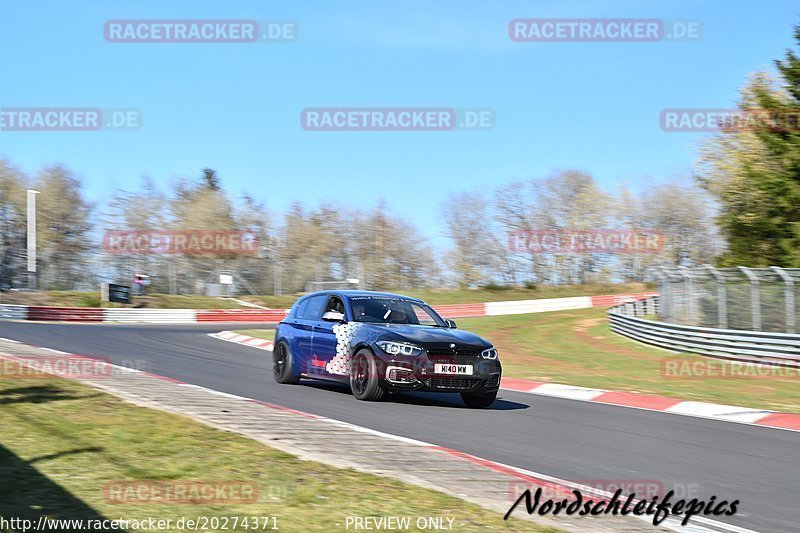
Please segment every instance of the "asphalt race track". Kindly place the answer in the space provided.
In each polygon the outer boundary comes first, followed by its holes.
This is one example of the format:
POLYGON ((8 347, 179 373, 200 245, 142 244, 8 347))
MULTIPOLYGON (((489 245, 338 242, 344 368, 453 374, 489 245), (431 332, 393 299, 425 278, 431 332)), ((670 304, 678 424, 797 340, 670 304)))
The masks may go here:
POLYGON ((113 362, 230 393, 241 395, 460 450, 471 454, 545 474, 573 480, 650 480, 668 488, 677 487, 677 496, 741 500, 736 517, 709 517, 719 521, 764 532, 797 531, 800 481, 800 433, 605 405, 503 391, 491 410, 464 409, 458 395, 402 394, 380 403, 357 402, 344 387, 325 384, 278 385, 273 381, 268 363, 272 353, 211 338, 206 333, 225 329, 265 327, 261 325, 158 325, 50 324, 0 321, 0 337, 83 355, 107 358, 113 362))

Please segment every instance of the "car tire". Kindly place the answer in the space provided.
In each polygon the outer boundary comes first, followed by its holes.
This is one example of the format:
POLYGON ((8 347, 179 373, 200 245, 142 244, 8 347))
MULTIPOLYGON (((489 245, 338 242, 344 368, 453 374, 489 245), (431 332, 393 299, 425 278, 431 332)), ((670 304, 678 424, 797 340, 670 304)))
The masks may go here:
POLYGON ((354 356, 351 363, 350 376, 350 384, 353 395, 356 399, 364 401, 379 401, 384 397, 385 392, 380 385, 376 361, 374 356, 368 349, 360 349, 354 356))
POLYGON ((275 346, 273 353, 273 375, 276 382, 283 384, 297 384, 300 380, 300 376, 294 373, 291 351, 286 343, 282 341, 275 346))
POLYGON ((462 392, 461 395, 462 399, 467 406, 471 408, 485 408, 490 406, 495 401, 498 391, 476 393, 462 392))

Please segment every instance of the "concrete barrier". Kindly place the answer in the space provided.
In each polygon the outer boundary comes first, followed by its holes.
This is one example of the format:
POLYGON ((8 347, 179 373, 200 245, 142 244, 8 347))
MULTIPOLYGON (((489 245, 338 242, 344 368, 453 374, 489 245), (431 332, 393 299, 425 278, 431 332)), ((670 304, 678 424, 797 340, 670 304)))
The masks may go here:
POLYGON ((521 314, 588 308, 592 307, 592 302, 591 297, 572 297, 570 298, 562 298, 496 302, 490 302, 485 304, 485 314, 488 316, 521 314))
POLYGON ((120 308, 109 308, 104 310, 104 322, 127 323, 193 323, 197 322, 197 311, 192 309, 142 309, 120 308))
POLYGON ((0 305, 0 318, 9 319, 26 320, 28 316, 28 311, 27 313, 28 306, 16 305, 4 305, 0 305))

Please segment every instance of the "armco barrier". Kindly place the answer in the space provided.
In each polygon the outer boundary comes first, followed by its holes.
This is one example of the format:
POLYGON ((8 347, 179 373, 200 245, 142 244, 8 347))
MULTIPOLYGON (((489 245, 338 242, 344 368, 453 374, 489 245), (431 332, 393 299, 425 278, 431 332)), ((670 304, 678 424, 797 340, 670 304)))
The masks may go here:
POLYGON ((196 310, 197 322, 279 322, 288 315, 286 310, 276 309, 216 309, 214 310, 196 310))
POLYGON ((28 308, 27 306, 15 305, 0 305, 0 318, 9 319, 26 320, 28 316, 27 310, 28 308))
POLYGON ((196 315, 198 311, 191 309, 142 309, 120 308, 109 308, 105 310, 105 322, 126 323, 193 323, 197 322, 196 315))
POLYGON ((639 341, 672 350, 733 359, 795 365, 800 359, 800 335, 741 330, 732 330, 691 326, 667 323, 643 319, 638 316, 655 313, 659 299, 652 297, 639 302, 623 304, 608 310, 608 314, 610 328, 617 333, 639 341))
POLYGON ((27 312, 27 320, 55 321, 88 322, 103 322, 105 317, 105 309, 99 308, 82 308, 60 307, 51 307, 29 306, 27 312))

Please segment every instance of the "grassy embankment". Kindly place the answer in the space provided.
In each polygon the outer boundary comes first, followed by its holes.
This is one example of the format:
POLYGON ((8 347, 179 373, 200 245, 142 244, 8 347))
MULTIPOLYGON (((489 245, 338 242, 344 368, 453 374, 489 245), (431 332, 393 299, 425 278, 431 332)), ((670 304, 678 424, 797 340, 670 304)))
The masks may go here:
POLYGON ((696 355, 674 353, 639 343, 618 335, 609 329, 604 308, 587 309, 535 314, 459 319, 458 327, 472 331, 488 339, 498 347, 506 376, 534 380, 613 390, 640 392, 686 399, 800 413, 800 373, 786 370, 746 367, 696 355), (756 375, 770 370, 778 375, 756 375))
MULTIPOLYGON (((177 520, 183 517, 253 517, 276 516, 280 531, 333 531, 344 525, 346 516, 398 515, 409 516, 455 516, 456 531, 546 531, 528 522, 515 519, 505 523, 500 515, 441 493, 383 478, 302 460, 243 437, 199 424, 187 418, 133 405, 73 381, 50 377, 37 379, 0 379, 0 475, 0 517, 31 519, 35 525, 40 516, 68 519, 144 519, 150 517, 177 520), (103 488, 108 482, 137 481, 143 482, 181 480, 257 483, 258 493, 257 503, 115 503, 106 499, 103 488)), ((233 529, 230 522, 228 531, 252 531, 254 527, 233 529)))

